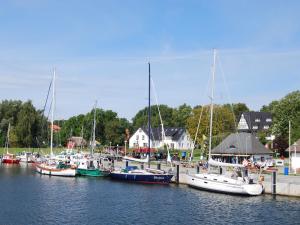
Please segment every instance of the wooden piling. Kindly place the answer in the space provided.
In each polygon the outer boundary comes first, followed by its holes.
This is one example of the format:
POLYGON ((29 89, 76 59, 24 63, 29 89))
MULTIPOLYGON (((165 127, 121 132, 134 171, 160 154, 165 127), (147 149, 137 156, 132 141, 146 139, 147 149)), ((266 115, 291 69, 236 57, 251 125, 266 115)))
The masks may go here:
POLYGON ((276 195, 276 171, 273 171, 272 174, 272 194, 275 195, 276 195))
POLYGON ((159 162, 157 165, 157 169, 160 170, 161 170, 161 164, 159 162))
POLYGON ((180 164, 176 165, 176 183, 179 184, 179 165, 180 164))

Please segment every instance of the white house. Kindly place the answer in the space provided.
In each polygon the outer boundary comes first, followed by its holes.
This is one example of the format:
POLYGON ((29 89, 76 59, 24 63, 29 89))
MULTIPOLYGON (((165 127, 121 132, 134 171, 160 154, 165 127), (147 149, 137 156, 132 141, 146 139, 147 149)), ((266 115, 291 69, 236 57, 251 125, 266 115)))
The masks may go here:
POLYGON ((290 146, 290 148, 287 148, 285 151, 289 153, 289 152, 291 153, 290 158, 291 156, 291 165, 293 170, 295 171, 297 170, 299 172, 298 170, 300 169, 300 138, 299 140, 295 142, 295 143, 290 146))
MULTIPOLYGON (((170 149, 187 150, 193 148, 193 142, 190 136, 185 128, 178 128, 173 127, 169 128, 164 128, 165 136, 164 140, 162 140, 162 134, 163 136, 162 129, 160 128, 152 128, 151 131, 151 137, 150 142, 151 148, 163 148, 165 144, 166 146, 167 144, 170 149)), ((148 147, 148 139, 149 141, 148 128, 140 128, 130 137, 129 142, 129 147, 132 148, 144 147, 148 147)))

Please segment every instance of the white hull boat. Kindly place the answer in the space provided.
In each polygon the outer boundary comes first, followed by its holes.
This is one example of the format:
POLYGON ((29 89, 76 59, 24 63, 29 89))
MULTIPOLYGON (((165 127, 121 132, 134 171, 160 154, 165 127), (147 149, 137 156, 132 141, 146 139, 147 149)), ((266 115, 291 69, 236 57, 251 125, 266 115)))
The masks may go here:
POLYGON ((42 164, 36 164, 36 171, 39 173, 44 175, 57 176, 71 177, 75 177, 76 175, 76 169, 74 168, 59 168, 58 166, 54 165, 49 165, 45 163, 40 163, 42 164))
POLYGON ((245 195, 249 195, 253 196, 262 194, 263 190, 263 186, 260 184, 252 183, 251 180, 241 178, 240 176, 238 179, 233 179, 223 175, 213 174, 197 174, 193 175, 189 175, 188 178, 187 182, 189 186, 200 189, 216 192, 218 192, 230 194, 245 195))

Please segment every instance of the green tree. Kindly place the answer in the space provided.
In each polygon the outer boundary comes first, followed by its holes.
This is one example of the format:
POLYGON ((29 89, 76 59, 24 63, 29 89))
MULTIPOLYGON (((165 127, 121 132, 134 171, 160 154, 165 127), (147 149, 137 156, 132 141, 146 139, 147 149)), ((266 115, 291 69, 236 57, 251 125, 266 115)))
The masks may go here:
MULTIPOLYGON (((169 107, 166 105, 159 105, 159 107, 164 126, 169 127, 176 126, 175 122, 173 118, 173 108, 169 107)), ((134 130, 138 129, 140 127, 147 126, 148 122, 148 107, 145 107, 145 108, 141 110, 136 114, 132 120, 133 122, 133 126, 134 130)), ((154 127, 158 127, 162 124, 160 120, 157 106, 151 106, 151 126, 154 127)))
POLYGON ((37 146, 36 137, 40 135, 40 130, 41 128, 39 118, 39 114, 35 109, 31 101, 26 101, 28 102, 23 103, 20 110, 17 115, 17 122, 15 128, 15 130, 19 145, 23 147, 35 147, 37 146))
POLYGON ((179 106, 179 107, 174 109, 173 112, 173 116, 174 126, 179 127, 186 127, 187 125, 187 121, 188 119, 191 115, 192 111, 192 107, 184 103, 184 104, 179 106))
POLYGON ((273 124, 271 129, 273 134, 276 136, 276 140, 274 141, 274 145, 282 154, 286 147, 288 142, 288 133, 289 121, 291 121, 292 126, 291 139, 292 143, 300 138, 300 91, 295 91, 290 93, 283 98, 278 101, 273 101, 267 106, 262 107, 261 111, 271 112, 273 116, 273 124))
MULTIPOLYGON (((234 116, 227 106, 218 105, 214 105, 213 127, 212 132, 213 137, 212 141, 212 145, 215 146, 220 143, 220 141, 224 139, 229 133, 235 130, 234 120, 234 116)), ((190 134, 193 139, 195 137, 199 119, 201 113, 202 111, 202 115, 200 123, 199 130, 196 140, 196 143, 201 144, 208 138, 209 134, 210 110, 210 106, 199 106, 192 110, 192 114, 189 118, 187 122, 187 127, 190 134)))
POLYGON ((238 120, 242 113, 245 112, 249 112, 249 109, 245 103, 236 103, 232 104, 225 104, 224 107, 227 107, 232 113, 232 110, 235 116, 235 122, 238 123, 238 120))

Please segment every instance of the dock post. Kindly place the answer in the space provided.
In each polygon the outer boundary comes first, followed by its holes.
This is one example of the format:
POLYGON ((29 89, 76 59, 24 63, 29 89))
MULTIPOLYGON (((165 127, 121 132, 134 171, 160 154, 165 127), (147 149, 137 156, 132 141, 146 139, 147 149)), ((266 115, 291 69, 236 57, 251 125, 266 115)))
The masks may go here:
POLYGON ((160 170, 161 170, 161 164, 159 162, 157 165, 157 169, 160 170))
POLYGON ((114 169, 114 159, 112 159, 112 169, 114 169))
POLYGON ((179 164, 177 164, 176 167, 176 183, 179 184, 179 164))
POLYGON ((141 164, 141 170, 145 169, 144 168, 144 164, 141 164))
POLYGON ((128 160, 126 160, 126 167, 128 167, 128 160))
POLYGON ((272 174, 272 188, 271 191, 272 189, 272 194, 275 195, 276 195, 276 171, 273 171, 272 174))
POLYGON ((198 175, 200 171, 200 168, 198 164, 196 168, 197 169, 196 172, 198 175))

